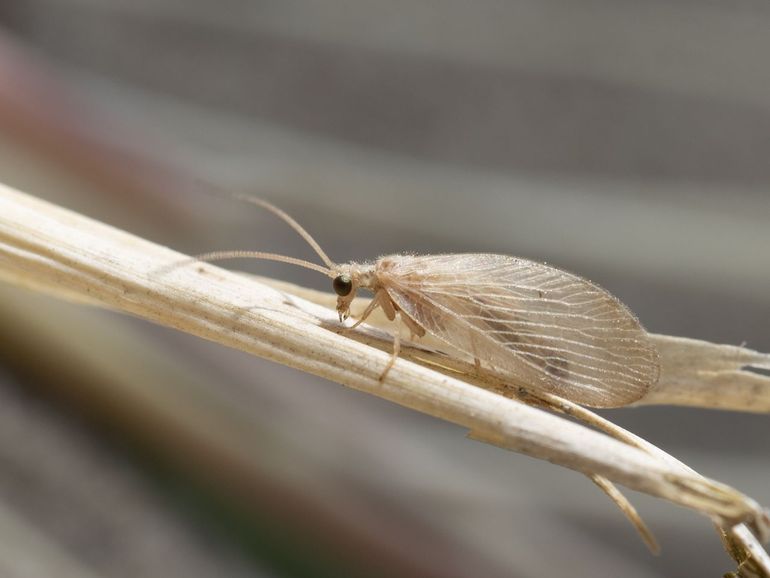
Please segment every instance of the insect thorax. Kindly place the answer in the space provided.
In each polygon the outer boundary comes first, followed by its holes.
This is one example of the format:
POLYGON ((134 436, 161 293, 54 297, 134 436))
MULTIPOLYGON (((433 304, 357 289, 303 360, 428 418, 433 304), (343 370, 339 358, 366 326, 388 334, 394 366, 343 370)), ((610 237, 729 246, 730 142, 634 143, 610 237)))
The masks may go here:
POLYGON ((342 275, 347 275, 353 282, 355 288, 363 288, 373 290, 379 287, 377 271, 377 265, 371 262, 357 263, 355 261, 339 265, 337 272, 342 275))

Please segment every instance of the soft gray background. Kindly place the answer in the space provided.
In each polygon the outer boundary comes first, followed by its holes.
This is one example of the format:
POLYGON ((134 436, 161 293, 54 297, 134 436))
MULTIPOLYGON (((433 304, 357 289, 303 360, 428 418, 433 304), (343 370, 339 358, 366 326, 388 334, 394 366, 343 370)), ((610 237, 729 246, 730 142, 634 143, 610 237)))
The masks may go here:
MULTIPOLYGON (((77 107, 72 119, 118 150, 132 150, 182 173, 272 198, 307 226, 334 259, 364 259, 388 252, 496 251, 546 260, 596 280, 629 304, 650 331, 770 349, 770 197, 770 5, 764 2, 661 2, 544 0, 291 2, 135 0, 4 0, 0 13, 6 32, 35 57, 77 107)), ((717 576, 732 567, 707 520, 645 497, 632 496, 664 547, 661 558, 650 557, 625 521, 590 483, 573 473, 466 440, 458 429, 311 378, 134 321, 109 319, 211 372, 218 393, 236 400, 256 422, 291 429, 287 458, 310 494, 322 485, 321 502, 354 486, 364 504, 402 509, 442 539, 428 549, 435 557, 461 543, 457 576, 717 576)), ((211 576, 314 575, 312 569, 281 566, 266 552, 192 514, 176 489, 161 491, 121 443, 106 442, 70 409, 29 394, 12 365, 0 378, 5 445, 0 466, 1 523, 30 526, 45 547, 96 576, 211 576), (65 444, 73 481, 52 491, 49 455, 61 455, 65 444), (105 510, 82 509, 83 491, 95 501, 133 512, 132 523, 115 524, 105 510), (92 492, 78 478, 103 480, 92 492)), ((307 257, 310 253, 280 224, 262 214, 200 195, 195 185, 171 187, 154 173, 132 174, 154 193, 140 199, 133 188, 110 197, 87 170, 75 176, 8 130, 2 140, 1 180, 187 252, 254 247, 307 257)), ((613 419, 707 474, 770 504, 769 417, 679 408, 645 408, 606 412, 613 419)), ((270 264, 252 264, 250 270, 320 287, 326 285, 310 273, 270 264)), ((301 538, 285 547, 297 558, 312 557, 301 538)))

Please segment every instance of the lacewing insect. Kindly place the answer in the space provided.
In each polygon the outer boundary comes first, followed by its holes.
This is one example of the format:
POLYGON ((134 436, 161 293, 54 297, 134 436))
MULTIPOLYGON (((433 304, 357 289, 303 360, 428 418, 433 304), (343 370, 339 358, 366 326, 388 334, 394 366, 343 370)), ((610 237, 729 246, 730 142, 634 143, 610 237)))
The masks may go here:
MULTIPOLYGON (((429 334, 452 349, 474 359, 478 373, 490 372, 539 391, 555 394, 577 403, 594 407, 617 407, 637 401, 657 382, 659 374, 658 355, 652 341, 633 313, 613 295, 586 279, 551 266, 521 258, 494 254, 388 255, 371 262, 335 264, 306 230, 285 212, 264 200, 235 194, 237 198, 268 210, 291 226, 317 253, 324 265, 282 255, 255 251, 231 251, 206 253, 195 258, 205 261, 245 257, 285 262, 321 272, 331 278, 341 323, 349 317, 351 304, 359 288, 371 291, 375 296, 351 329, 363 322, 379 306, 390 320, 406 324, 413 338, 429 334)), ((394 352, 380 379, 388 373, 400 351, 399 331, 394 332, 394 352)))

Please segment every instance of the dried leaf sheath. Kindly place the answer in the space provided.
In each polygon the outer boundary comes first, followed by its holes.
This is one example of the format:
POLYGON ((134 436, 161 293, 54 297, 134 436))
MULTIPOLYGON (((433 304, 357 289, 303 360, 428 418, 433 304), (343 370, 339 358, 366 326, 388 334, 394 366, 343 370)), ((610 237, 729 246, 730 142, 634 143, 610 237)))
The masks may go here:
POLYGON ((582 278, 543 264, 509 256, 486 254, 451 254, 430 256, 401 255, 381 258, 376 265, 379 280, 397 306, 433 336, 456 349, 481 361, 482 372, 485 365, 511 377, 511 382, 527 384, 582 404, 597 407, 621 406, 638 400, 657 382, 659 373, 658 354, 648 335, 628 308, 605 290, 582 278))

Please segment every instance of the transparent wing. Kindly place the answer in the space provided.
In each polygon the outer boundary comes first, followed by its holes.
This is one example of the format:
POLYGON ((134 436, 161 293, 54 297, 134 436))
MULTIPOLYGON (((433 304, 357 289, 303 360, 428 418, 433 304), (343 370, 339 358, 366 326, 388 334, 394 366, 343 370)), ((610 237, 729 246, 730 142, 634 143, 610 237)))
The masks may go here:
POLYGON ((540 263, 501 255, 481 254, 455 254, 451 255, 382 257, 377 263, 378 277, 396 305, 430 334, 458 350, 478 359, 485 365, 540 390, 554 393, 575 402, 594 407, 614 407, 628 404, 640 398, 657 381, 659 373, 658 355, 645 331, 629 309, 605 290, 580 277, 540 263))

